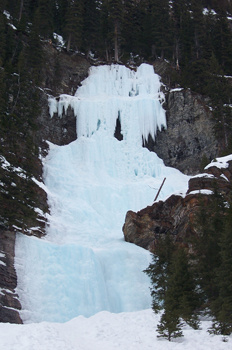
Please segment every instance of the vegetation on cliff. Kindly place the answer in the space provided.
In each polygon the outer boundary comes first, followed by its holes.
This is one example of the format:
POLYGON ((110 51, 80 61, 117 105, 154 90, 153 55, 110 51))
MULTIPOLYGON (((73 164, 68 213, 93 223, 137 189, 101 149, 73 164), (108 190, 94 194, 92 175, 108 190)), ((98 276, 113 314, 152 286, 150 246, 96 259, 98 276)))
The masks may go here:
POLYGON ((207 207, 204 202, 204 196, 200 201, 200 205, 199 209, 196 213, 194 224, 197 234, 188 238, 185 242, 180 243, 172 236, 168 234, 163 237, 161 236, 153 252, 153 259, 148 268, 144 271, 151 279, 152 284, 151 293, 153 299, 152 308, 156 313, 160 310, 164 310, 157 328, 158 333, 169 340, 172 338, 182 336, 181 326, 183 326, 183 320, 194 328, 198 328, 199 320, 199 316, 203 314, 207 314, 211 316, 213 321, 209 332, 215 334, 221 334, 225 336, 232 334, 232 300, 231 295, 232 287, 231 268, 232 270, 231 247, 232 232, 231 229, 231 211, 232 205, 231 201, 226 202, 215 186, 215 191, 209 198, 207 207))

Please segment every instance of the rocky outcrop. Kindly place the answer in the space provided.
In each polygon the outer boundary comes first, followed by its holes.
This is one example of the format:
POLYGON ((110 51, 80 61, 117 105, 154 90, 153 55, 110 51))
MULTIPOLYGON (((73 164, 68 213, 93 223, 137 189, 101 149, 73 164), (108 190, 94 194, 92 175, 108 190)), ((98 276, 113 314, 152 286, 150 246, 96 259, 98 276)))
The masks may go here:
POLYGON ((19 324, 23 322, 22 321, 17 310, 21 310, 21 305, 18 299, 18 296, 14 289, 17 287, 17 279, 16 272, 14 266, 14 255, 15 237, 15 233, 10 231, 6 231, 0 230, 0 321, 3 322, 15 323, 19 324))
POLYGON ((191 175, 198 174, 200 171, 202 159, 207 158, 209 162, 218 155, 218 143, 215 137, 214 130, 215 123, 212 117, 212 112, 208 106, 209 99, 195 93, 188 89, 177 88, 179 79, 177 71, 166 62, 162 60, 156 60, 154 63, 155 72, 161 76, 161 81, 166 85, 161 88, 165 94, 165 102, 163 106, 166 111, 167 129, 158 132, 154 141, 151 136, 144 144, 150 151, 154 151, 164 161, 165 165, 177 168, 184 173, 191 175))
POLYGON ((133 243, 151 251, 154 250, 156 243, 160 236, 169 233, 175 236, 176 241, 184 242, 190 236, 194 235, 195 231, 193 223, 195 214, 199 207, 199 199, 203 200, 206 206, 210 198, 209 193, 213 193, 216 185, 219 192, 223 194, 225 198, 229 197, 231 189, 232 171, 232 156, 226 165, 218 167, 218 163, 213 163, 207 168, 205 173, 194 177, 189 180, 189 187, 185 196, 177 195, 172 195, 165 201, 156 202, 151 206, 145 208, 136 213, 131 211, 127 212, 123 229, 124 236, 126 241, 133 243))
POLYGON ((42 142, 46 140, 58 145, 65 145, 75 140, 77 136, 76 131, 76 118, 71 108, 68 108, 67 113, 63 113, 62 117, 60 117, 55 113, 52 118, 49 113, 48 102, 48 97, 51 96, 59 98, 59 95, 64 94, 74 95, 78 87, 81 83, 88 75, 90 64, 83 56, 73 53, 68 55, 67 52, 58 50, 50 44, 44 44, 44 51, 46 58, 46 65, 44 66, 43 75, 44 77, 42 85, 40 101, 41 108, 41 112, 38 118, 38 130, 36 134, 37 141, 42 148, 47 146, 42 142))
POLYGON ((166 109, 167 129, 157 133, 155 141, 150 138, 147 144, 149 150, 156 152, 159 157, 163 159, 165 165, 174 167, 186 174, 196 174, 200 172, 201 162, 204 156, 210 161, 216 157, 218 153, 218 147, 216 139, 214 135, 214 123, 210 110, 207 106, 207 101, 200 95, 194 93, 187 89, 174 89, 166 94, 166 101, 163 107, 166 109))

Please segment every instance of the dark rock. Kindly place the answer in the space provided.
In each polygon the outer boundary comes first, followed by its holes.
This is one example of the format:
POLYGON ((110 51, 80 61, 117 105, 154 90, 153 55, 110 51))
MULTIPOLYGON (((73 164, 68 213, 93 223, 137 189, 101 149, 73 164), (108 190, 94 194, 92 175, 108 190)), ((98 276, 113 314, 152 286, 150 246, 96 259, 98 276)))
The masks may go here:
POLYGON ((0 322, 5 322, 21 324, 22 322, 18 312, 21 308, 21 305, 18 299, 18 296, 14 289, 17 287, 17 279, 16 272, 14 266, 14 258, 15 236, 15 232, 0 230, 0 322))
POLYGON ((180 74, 181 73, 164 60, 158 59, 154 63, 155 72, 160 75, 162 83, 166 86, 160 86, 165 95, 165 102, 163 106, 166 111, 167 128, 157 132, 155 140, 150 135, 147 142, 146 140, 143 145, 150 150, 156 152, 159 157, 164 161, 165 165, 174 167, 186 174, 192 175, 200 173, 201 162, 206 157, 208 162, 215 158, 219 153, 219 147, 218 142, 215 137, 214 130, 215 123, 212 117, 212 113, 208 106, 209 99, 195 93, 188 89, 183 89, 179 88, 180 74))
POLYGON ((203 157, 207 157, 209 161, 210 161, 216 157, 218 153, 218 145, 213 131, 214 127, 214 122, 210 111, 207 106, 207 102, 202 96, 195 94, 189 90, 183 90, 177 91, 171 91, 166 94, 166 103, 163 105, 166 110, 167 126, 167 130, 158 131, 154 142, 151 137, 146 144, 149 150, 156 152, 159 157, 163 159, 165 165, 177 168, 184 173, 193 175, 200 172, 200 167, 203 157))
POLYGON ((55 97, 59 98, 59 95, 63 94, 74 95, 78 87, 81 83, 88 75, 90 64, 83 56, 76 54, 69 54, 64 51, 59 51, 49 44, 44 44, 44 51, 46 58, 46 64, 43 73, 44 79, 43 79, 40 102, 41 108, 41 112, 38 121, 38 130, 36 134, 36 138, 38 143, 42 148, 47 146, 42 142, 46 140, 58 145, 64 145, 73 141, 77 138, 76 129, 76 118, 74 115, 73 110, 69 107, 66 114, 64 112, 61 118, 55 113, 52 118, 49 113, 48 102, 48 97, 55 97))

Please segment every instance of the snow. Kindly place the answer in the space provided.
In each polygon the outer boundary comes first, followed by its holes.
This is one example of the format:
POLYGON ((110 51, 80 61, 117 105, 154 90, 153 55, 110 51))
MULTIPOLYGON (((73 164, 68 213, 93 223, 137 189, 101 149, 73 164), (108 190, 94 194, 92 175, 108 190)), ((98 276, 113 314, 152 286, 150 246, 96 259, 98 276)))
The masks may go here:
POLYGON ((214 15, 214 16, 218 14, 214 11, 216 10, 211 9, 209 10, 208 8, 204 8, 203 11, 203 15, 214 15))
POLYGON ((200 177, 207 178, 214 178, 216 177, 212 174, 204 173, 200 173, 202 174, 197 174, 197 175, 190 177, 193 178, 202 178, 200 177))
POLYGON ((7 18, 9 21, 11 18, 10 13, 8 11, 4 10, 3 13, 7 18))
POLYGON ((209 168, 214 166, 220 169, 227 168, 228 168, 229 164, 227 163, 230 161, 232 161, 232 154, 222 157, 218 158, 214 160, 205 167, 205 169, 209 169, 209 168))
POLYGON ((221 174, 220 177, 221 177, 228 182, 229 182, 229 179, 223 174, 221 174))
MULTIPOLYGON (((26 179, 26 175, 24 170, 20 167, 14 167, 8 162, 4 156, 0 155, 0 160, 1 164, 0 165, 4 170, 9 171, 16 172, 19 177, 26 179)), ((14 186, 13 182, 12 185, 14 186)))
POLYGON ((53 37, 56 41, 58 50, 59 49, 61 49, 65 47, 65 43, 63 37, 56 33, 53 33, 53 37))
POLYGON ((78 90, 75 96, 62 95, 60 99, 50 99, 50 112, 59 111, 61 118, 62 110, 70 104, 76 113, 78 139, 66 146, 57 146, 50 143, 48 156, 43 160, 44 172, 44 184, 37 183, 47 191, 50 213, 48 217, 47 235, 42 239, 18 233, 16 238, 15 263, 18 279, 17 291, 22 307, 20 314, 25 324, 21 325, 0 324, 0 348, 8 350, 48 350, 133 349, 190 349, 194 348, 203 349, 220 350, 225 348, 219 337, 212 337, 205 332, 210 323, 203 321, 203 331, 194 331, 187 327, 184 330, 185 338, 170 343, 157 339, 155 331, 159 316, 151 312, 150 282, 147 276, 142 272, 149 264, 151 257, 149 252, 139 247, 124 241, 122 228, 127 210, 137 211, 152 203, 165 176, 166 180, 158 200, 163 199, 175 192, 186 193, 189 177, 172 168, 165 167, 162 160, 142 146, 142 139, 166 124, 159 79, 151 66, 142 64, 135 73, 122 66, 102 66, 92 68, 89 76, 78 90), (114 136, 115 123, 119 115, 123 140, 119 142, 114 136))
POLYGON ((188 193, 188 195, 196 194, 200 194, 211 195, 213 194, 213 191, 205 189, 200 189, 202 190, 195 190, 188 193))
POLYGON ((202 321, 201 326, 202 330, 194 330, 187 326, 183 330, 184 337, 168 342, 167 340, 157 339, 156 329, 160 316, 155 314, 150 310, 142 310, 144 311, 114 314, 103 311, 89 318, 84 318, 82 315, 64 324, 43 322, 43 323, 23 325, 0 324, 0 348, 6 350, 92 350, 149 350, 153 349, 162 350, 228 350, 231 344, 232 336, 228 337, 228 342, 223 342, 221 336, 213 336, 206 332, 210 325, 210 321, 202 321))
POLYGON ((171 89, 170 92, 170 93, 173 92, 178 92, 183 90, 183 88, 173 88, 175 89, 171 89))

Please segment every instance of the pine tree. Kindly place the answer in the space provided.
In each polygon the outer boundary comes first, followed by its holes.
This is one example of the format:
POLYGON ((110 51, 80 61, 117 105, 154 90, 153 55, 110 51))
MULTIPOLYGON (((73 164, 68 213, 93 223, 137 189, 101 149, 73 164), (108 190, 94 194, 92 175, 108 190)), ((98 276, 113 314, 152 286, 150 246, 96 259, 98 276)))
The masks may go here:
POLYGON ((39 85, 39 83, 41 79, 41 73, 43 61, 44 55, 43 57, 43 52, 40 37, 40 30, 39 32, 40 24, 40 17, 39 8, 35 13, 33 22, 29 38, 29 44, 26 50, 27 60, 29 70, 29 74, 31 74, 31 77, 35 85, 39 85))
POLYGON ((101 36, 100 19, 100 10, 98 7, 98 1, 94 0, 84 0, 83 22, 83 45, 85 49, 87 58, 88 58, 90 51, 99 49, 101 46, 102 40, 101 36))
POLYGON ((214 26, 213 36, 214 38, 214 51, 217 58, 219 62, 224 68, 226 73, 229 74, 231 73, 232 65, 232 61, 231 57, 232 53, 232 34, 227 17, 227 16, 226 12, 221 9, 218 14, 217 16, 217 20, 214 26))
POLYGON ((176 68, 179 69, 179 64, 186 65, 189 61, 191 57, 192 46, 194 41, 193 38, 193 32, 192 21, 190 13, 190 2, 187 0, 173 0, 172 5, 172 17, 173 25, 172 23, 173 33, 174 51, 173 53, 176 61, 176 68))
POLYGON ((156 337, 161 337, 171 341, 172 338, 176 338, 184 336, 181 330, 183 324, 181 321, 179 316, 175 315, 173 311, 168 308, 169 304, 168 300, 165 305, 165 310, 161 317, 160 323, 157 326, 157 332, 160 334, 156 337))
POLYGON ((180 317, 192 327, 197 330, 199 321, 198 322, 197 311, 200 306, 200 297, 198 294, 196 284, 193 273, 193 269, 185 248, 179 247, 173 254, 171 267, 167 285, 167 293, 165 297, 164 305, 166 298, 172 299, 172 310, 180 317))
POLYGON ((109 8, 109 22, 111 26, 112 30, 112 32, 110 33, 112 40, 114 44, 114 61, 117 62, 119 61, 120 44, 121 36, 121 31, 123 16, 123 5, 122 0, 108 0, 109 8))
POLYGON ((193 238, 193 248, 195 260, 194 266, 198 277, 198 282, 202 292, 202 297, 204 301, 204 305, 201 307, 210 308, 210 306, 218 296, 219 291, 218 286, 215 282, 215 278, 216 272, 219 267, 221 262, 219 241, 220 235, 224 228, 224 222, 223 218, 224 214, 224 200, 215 186, 214 194, 206 198, 204 203, 203 199, 200 203, 200 207, 196 217, 196 229, 198 233, 197 237, 193 238))
POLYGON ((161 236, 155 248, 154 254, 152 256, 152 261, 144 272, 149 276, 151 280, 151 284, 152 308, 155 313, 156 313, 163 308, 165 297, 167 290, 167 283, 168 277, 170 273, 172 257, 175 249, 175 245, 173 241, 173 236, 172 238, 168 232, 163 239, 161 236))
POLYGON ((5 58, 6 52, 6 43, 5 26, 5 17, 0 11, 0 55, 1 63, 3 64, 5 58))
POLYGON ((219 289, 219 293, 218 297, 214 302, 211 307, 214 317, 213 325, 210 332, 215 334, 230 335, 232 332, 232 253, 231 255, 232 249, 232 203, 231 201, 226 213, 225 226, 225 230, 221 232, 220 243, 221 250, 220 253, 221 259, 221 263, 219 267, 216 272, 216 277, 215 279, 219 289))
POLYGON ((39 0, 38 10, 39 16, 39 34, 45 39, 50 39, 52 38, 53 30, 53 19, 52 4, 52 0, 39 0))
POLYGON ((68 6, 66 14, 65 22, 65 26, 64 30, 66 35, 67 41, 67 50, 68 52, 71 48, 80 50, 82 45, 83 33, 83 0, 69 0, 68 2, 68 6))
POLYGON ((191 3, 191 9, 193 18, 194 36, 194 46, 193 44, 195 58, 198 59, 202 57, 203 53, 203 47, 205 35, 205 29, 203 11, 203 7, 202 0, 192 0, 191 3))
POLYGON ((131 53, 135 55, 139 52, 139 48, 138 41, 140 33, 141 27, 140 29, 139 12, 139 5, 137 1, 126 0, 125 2, 124 0, 123 11, 123 19, 121 33, 123 39, 122 40, 121 45, 122 51, 127 53, 127 55, 131 53))
POLYGON ((151 16, 152 24, 151 33, 152 37, 151 38, 151 42, 152 46, 151 51, 156 58, 160 56, 162 60, 165 57, 170 57, 172 51, 171 42, 170 29, 171 23, 170 25, 169 10, 169 0, 162 1, 156 0, 151 0, 151 16))

